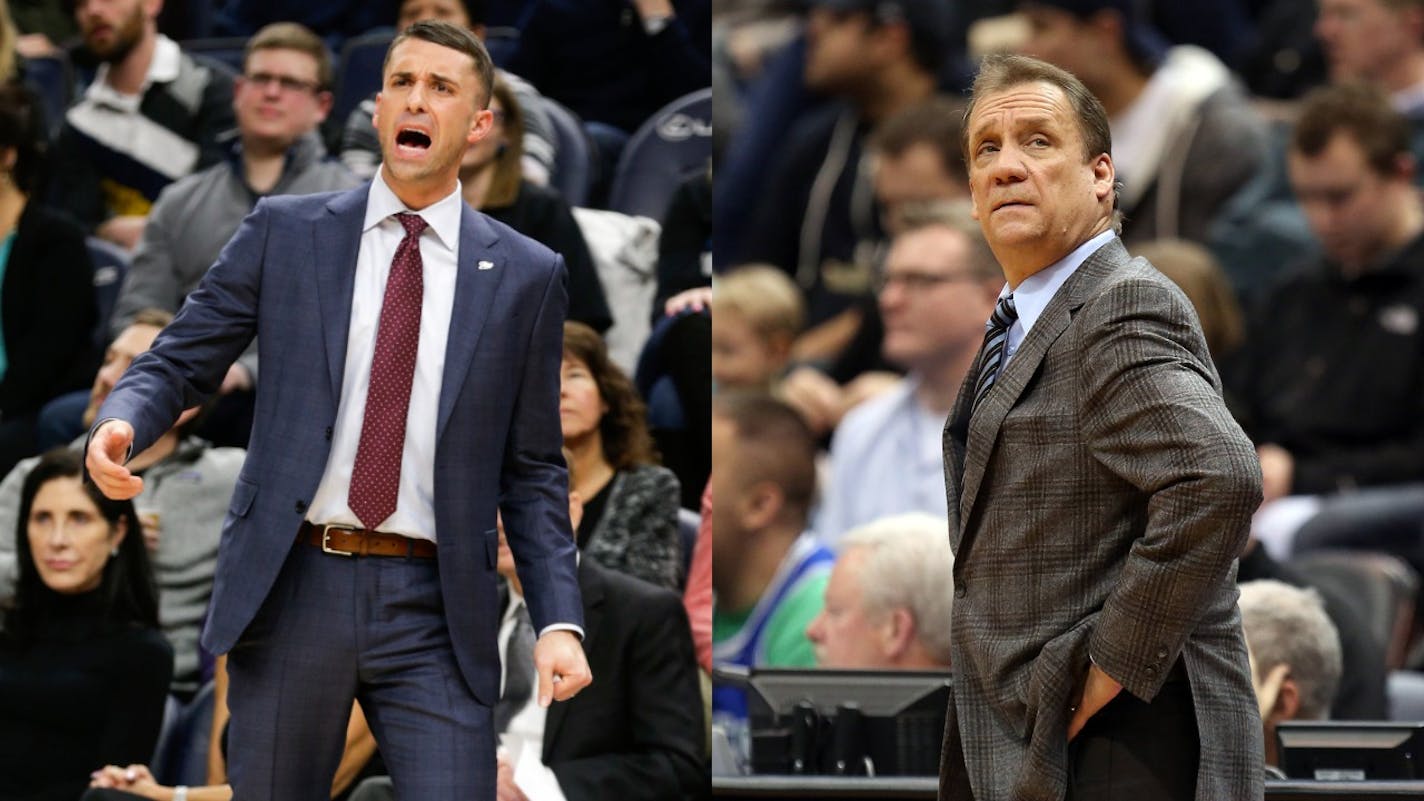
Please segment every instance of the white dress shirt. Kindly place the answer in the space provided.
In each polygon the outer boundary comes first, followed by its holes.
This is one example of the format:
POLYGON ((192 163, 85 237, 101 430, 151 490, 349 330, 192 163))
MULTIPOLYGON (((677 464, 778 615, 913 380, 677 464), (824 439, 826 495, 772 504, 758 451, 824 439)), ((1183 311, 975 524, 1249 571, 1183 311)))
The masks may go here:
MULTIPOLYGON (((542 760, 542 748, 548 710, 537 703, 537 673, 531 685, 534 689, 525 705, 511 718, 505 732, 498 732, 501 750, 513 766, 513 781, 531 801, 566 801, 556 775, 542 760)), ((517 622, 517 610, 525 604, 524 598, 511 587, 510 602, 506 607, 498 634, 498 647, 502 662, 507 666, 509 661, 505 656, 517 622)), ((501 672, 501 697, 508 678, 501 672)))
MULTIPOLYGON (((436 542, 434 495, 435 432, 448 333, 454 304, 463 202, 459 183, 451 194, 418 212, 428 225, 420 237, 424 291, 416 366, 410 395, 396 511, 375 529, 436 542)), ((357 263, 341 394, 328 461, 307 515, 311 523, 363 526, 348 504, 348 494, 362 427, 379 320, 392 259, 406 231, 393 214, 410 211, 385 183, 379 170, 370 186, 357 263)))
POLYGON ((1006 344, 1004 366, 1008 364, 1038 319, 1061 287, 1086 259, 1117 235, 1109 229, 1088 240, 1059 261, 1024 279, 1015 290, 1006 285, 1000 294, 1000 298, 1012 292, 1018 317, 1009 330, 1006 344))

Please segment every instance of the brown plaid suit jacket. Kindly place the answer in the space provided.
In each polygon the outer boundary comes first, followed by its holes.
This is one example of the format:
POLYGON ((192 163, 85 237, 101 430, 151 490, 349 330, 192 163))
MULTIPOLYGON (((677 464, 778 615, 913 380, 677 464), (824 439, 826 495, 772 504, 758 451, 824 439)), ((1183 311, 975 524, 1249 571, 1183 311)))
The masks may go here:
POLYGON ((1060 801, 1066 790, 1068 706, 1092 659, 1136 697, 1150 701, 1180 654, 1190 680, 1202 742, 1196 799, 1210 801, 1262 798, 1262 735, 1236 603, 1235 561, 1247 539, 1250 518, 1261 499, 1259 466, 1253 447, 1226 409, 1196 315, 1182 293, 1143 259, 1132 259, 1116 238, 1091 255, 1059 289, 973 416, 969 389, 962 390, 947 424, 944 441, 951 542, 956 555, 952 654, 956 680, 946 730, 940 796, 947 801, 1060 801))

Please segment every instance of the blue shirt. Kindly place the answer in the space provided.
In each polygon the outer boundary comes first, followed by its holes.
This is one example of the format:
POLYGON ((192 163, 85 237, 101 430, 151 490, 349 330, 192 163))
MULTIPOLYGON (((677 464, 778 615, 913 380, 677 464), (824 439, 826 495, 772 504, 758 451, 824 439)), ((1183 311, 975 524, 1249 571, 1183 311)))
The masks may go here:
POLYGON ((1013 357, 1033 326, 1061 287, 1088 257, 1112 240, 1116 235, 1112 230, 1108 229, 1079 246, 1062 259, 1024 279, 1017 288, 1012 290, 1007 284, 1000 294, 1000 298, 1012 293, 1019 319, 1009 328, 1004 365, 1013 357))

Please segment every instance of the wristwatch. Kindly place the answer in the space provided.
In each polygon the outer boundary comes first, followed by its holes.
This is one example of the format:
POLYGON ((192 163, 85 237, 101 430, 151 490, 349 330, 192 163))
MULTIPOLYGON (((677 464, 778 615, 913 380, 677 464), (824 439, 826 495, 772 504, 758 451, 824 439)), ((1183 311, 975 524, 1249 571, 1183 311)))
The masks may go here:
POLYGON ((172 801, 188 801, 188 787, 180 785, 175 787, 173 792, 172 801))

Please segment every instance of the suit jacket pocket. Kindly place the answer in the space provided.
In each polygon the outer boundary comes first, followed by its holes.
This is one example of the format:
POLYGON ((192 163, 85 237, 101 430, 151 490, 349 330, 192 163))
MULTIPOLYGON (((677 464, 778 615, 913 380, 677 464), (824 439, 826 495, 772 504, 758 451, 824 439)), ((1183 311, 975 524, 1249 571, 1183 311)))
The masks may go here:
POLYGON ((238 517, 246 517, 251 508, 258 490, 257 484, 239 476, 235 484, 228 511, 231 516, 238 517))

